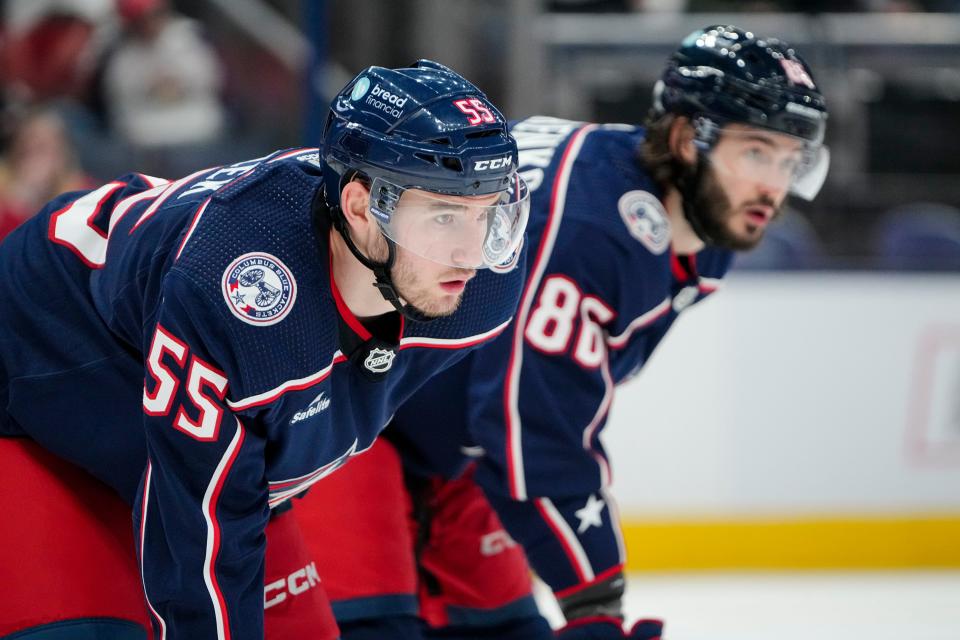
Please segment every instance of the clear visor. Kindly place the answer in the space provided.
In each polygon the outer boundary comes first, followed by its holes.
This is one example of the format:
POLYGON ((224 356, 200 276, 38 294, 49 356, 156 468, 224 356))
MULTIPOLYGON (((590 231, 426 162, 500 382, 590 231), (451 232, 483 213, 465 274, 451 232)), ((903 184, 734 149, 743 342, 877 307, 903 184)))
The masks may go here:
POLYGON ((475 269, 494 267, 508 263, 519 249, 527 223, 530 203, 527 186, 515 172, 510 179, 510 187, 500 192, 482 196, 449 196, 412 188, 408 189, 394 185, 381 178, 374 180, 371 189, 370 208, 385 235, 399 246, 423 258, 452 267, 475 269))
POLYGON ((813 200, 819 192, 829 171, 830 157, 829 149, 823 145, 815 145, 794 136, 755 129, 732 130, 725 129, 709 153, 708 158, 716 171, 736 179, 761 183, 773 191, 787 192, 805 200, 813 200))

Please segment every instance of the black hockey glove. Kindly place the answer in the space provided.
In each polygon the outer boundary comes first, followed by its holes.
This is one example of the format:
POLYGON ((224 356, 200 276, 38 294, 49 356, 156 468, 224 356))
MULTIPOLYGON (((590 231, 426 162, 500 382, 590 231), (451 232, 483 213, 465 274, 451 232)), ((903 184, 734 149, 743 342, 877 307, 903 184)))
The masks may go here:
POLYGON ((557 599, 568 624, 557 631, 557 637, 563 640, 660 640, 663 624, 660 620, 643 620, 636 622, 628 632, 623 627, 622 605, 625 583, 622 573, 618 572, 608 578, 566 597, 557 599))
POLYGON ((664 623, 658 620, 641 620, 635 623, 629 631, 625 630, 619 618, 599 617, 577 619, 557 631, 555 636, 560 640, 660 640, 664 623))

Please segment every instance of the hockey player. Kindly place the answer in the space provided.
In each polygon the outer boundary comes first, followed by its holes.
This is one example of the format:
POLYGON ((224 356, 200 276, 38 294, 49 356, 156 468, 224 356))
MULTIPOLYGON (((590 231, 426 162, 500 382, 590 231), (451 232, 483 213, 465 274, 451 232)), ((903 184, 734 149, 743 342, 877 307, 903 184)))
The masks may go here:
POLYGON ((532 191, 528 277, 517 316, 509 331, 434 380, 401 408, 380 442, 371 457, 306 497, 302 515, 346 639, 421 637, 413 613, 419 610, 427 638, 552 638, 532 604, 524 554, 537 574, 553 589, 567 621, 560 638, 659 638, 661 624, 651 620, 623 629, 624 552, 614 503, 607 489, 612 474, 600 438, 617 385, 638 372, 680 313, 716 290, 736 251, 755 247, 791 192, 812 199, 826 175, 827 155, 822 143, 826 118, 825 104, 806 64, 787 43, 719 24, 691 34, 671 57, 655 89, 654 104, 646 128, 578 123, 537 116, 512 126, 520 149, 521 169, 532 191), (401 468, 405 466, 408 513, 387 514, 376 497, 400 490, 384 488, 383 473, 401 468), (367 558, 393 579, 368 579, 367 558), (316 527, 321 518, 343 521, 344 528, 316 527), (480 484, 503 524, 505 533, 476 485, 480 484), (478 458, 463 476, 464 452, 478 458), (377 514, 362 514, 362 506, 376 504, 377 514), (405 517, 413 521, 416 533, 407 535, 405 517), (352 492, 358 499, 343 502, 343 491, 352 492), (397 533, 383 541, 387 526, 397 533), (378 481, 368 481, 375 464, 378 481), (390 547, 392 560, 380 549, 390 547))
POLYGON ((504 330, 516 309, 523 272, 494 268, 517 261, 530 203, 517 170, 517 148, 501 115, 475 86, 442 65, 422 60, 408 69, 368 68, 351 81, 331 103, 320 148, 277 152, 248 162, 202 170, 174 182, 131 173, 97 189, 59 196, 0 246, 0 430, 3 500, 0 566, 6 593, 0 605, 0 635, 21 638, 142 638, 131 590, 118 589, 131 574, 141 579, 154 637, 171 640, 263 638, 265 598, 292 615, 297 601, 309 601, 314 613, 286 621, 268 634, 271 638, 336 638, 328 606, 323 620, 316 569, 307 559, 273 572, 270 557, 303 547, 287 515, 271 518, 289 499, 369 448, 399 404, 432 376, 504 330), (104 548, 115 538, 116 507, 105 508, 107 488, 86 486, 79 466, 133 504, 137 565, 104 548))

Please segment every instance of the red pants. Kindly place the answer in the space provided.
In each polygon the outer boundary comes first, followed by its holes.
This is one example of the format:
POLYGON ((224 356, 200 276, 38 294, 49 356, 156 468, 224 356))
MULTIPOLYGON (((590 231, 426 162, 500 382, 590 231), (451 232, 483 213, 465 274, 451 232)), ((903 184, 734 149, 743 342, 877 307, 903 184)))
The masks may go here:
MULTIPOLYGON (((111 618, 149 628, 133 540, 131 510, 115 493, 80 469, 52 455, 27 439, 0 438, 0 582, 4 598, 0 598, 0 636, 54 622, 90 618, 111 618)), ((338 634, 329 603, 292 511, 272 518, 266 530, 267 541, 265 587, 265 637, 269 640, 333 640, 338 634)))
POLYGON ((428 624, 437 627, 480 619, 532 595, 532 588, 529 568, 523 550, 509 537, 478 486, 472 481, 472 470, 454 481, 432 480, 419 487, 406 486, 399 457, 392 445, 381 437, 371 449, 311 489, 295 509, 339 620, 343 620, 417 611, 428 624), (403 607, 404 597, 411 605, 412 611, 403 607))

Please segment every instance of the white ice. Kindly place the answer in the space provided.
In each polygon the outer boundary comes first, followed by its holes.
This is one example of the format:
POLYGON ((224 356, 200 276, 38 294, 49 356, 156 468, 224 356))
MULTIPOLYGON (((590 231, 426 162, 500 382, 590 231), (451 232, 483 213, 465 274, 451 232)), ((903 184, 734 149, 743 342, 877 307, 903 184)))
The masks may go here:
MULTIPOLYGON (((820 572, 777 573, 671 573, 635 574, 630 577, 625 604, 628 621, 643 617, 658 617, 666 622, 664 640, 960 640, 960 571, 872 571, 856 573, 820 572)), ((559 612, 540 584, 538 598, 547 617, 555 624, 559 621, 559 612)))

